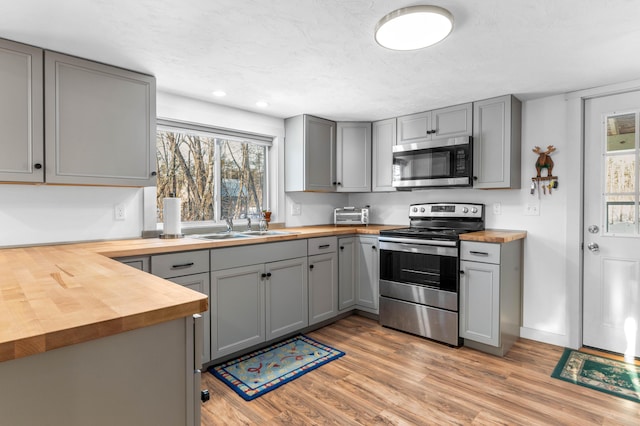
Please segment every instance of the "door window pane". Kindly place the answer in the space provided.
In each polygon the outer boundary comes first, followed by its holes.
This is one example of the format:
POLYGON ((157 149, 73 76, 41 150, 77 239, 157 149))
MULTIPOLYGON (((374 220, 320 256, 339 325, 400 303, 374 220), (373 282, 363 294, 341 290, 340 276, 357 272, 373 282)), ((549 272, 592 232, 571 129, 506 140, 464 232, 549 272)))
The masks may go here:
POLYGON ((635 234, 637 226, 637 214, 635 198, 634 196, 610 196, 606 198, 606 232, 613 234, 635 234))
POLYGON ((635 135, 636 131, 636 114, 632 113, 628 114, 625 114, 607 117, 607 152, 634 149, 636 148, 636 139, 635 135))
POLYGON ((607 193, 631 193, 635 192, 636 173, 636 157, 635 152, 631 154, 625 155, 608 156, 606 160, 606 185, 605 189, 607 193))

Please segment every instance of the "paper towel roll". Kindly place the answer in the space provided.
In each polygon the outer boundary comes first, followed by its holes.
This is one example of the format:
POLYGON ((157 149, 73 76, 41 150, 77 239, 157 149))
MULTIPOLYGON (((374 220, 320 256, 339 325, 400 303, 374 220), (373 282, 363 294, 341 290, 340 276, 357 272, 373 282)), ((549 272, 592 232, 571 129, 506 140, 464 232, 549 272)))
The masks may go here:
POLYGON ((181 234, 181 198, 163 198, 163 218, 164 216, 163 230, 165 235, 177 235, 181 234))

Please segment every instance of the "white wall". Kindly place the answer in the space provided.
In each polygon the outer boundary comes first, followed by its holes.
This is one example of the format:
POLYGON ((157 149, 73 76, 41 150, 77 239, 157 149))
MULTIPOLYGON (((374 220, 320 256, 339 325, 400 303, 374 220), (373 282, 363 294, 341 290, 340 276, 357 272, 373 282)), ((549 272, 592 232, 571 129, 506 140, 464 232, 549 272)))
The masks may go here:
POLYGON ((30 185, 5 184, 0 186, 0 247, 49 243, 110 239, 120 239, 140 237, 143 221, 142 217, 143 193, 142 188, 30 185), (117 204, 125 204, 126 217, 124 221, 115 220, 114 209, 117 204))

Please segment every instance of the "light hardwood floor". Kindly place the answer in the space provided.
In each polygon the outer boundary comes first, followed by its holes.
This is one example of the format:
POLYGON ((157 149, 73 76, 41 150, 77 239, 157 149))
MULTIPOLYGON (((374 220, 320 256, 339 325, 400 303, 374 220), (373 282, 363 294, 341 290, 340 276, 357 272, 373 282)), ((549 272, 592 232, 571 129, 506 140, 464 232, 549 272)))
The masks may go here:
POLYGON ((208 372, 203 374, 202 386, 210 390, 211 400, 202 406, 202 425, 322 424, 351 425, 397 424, 402 425, 478 424, 541 425, 640 425, 640 404, 552 378, 551 374, 564 348, 522 339, 517 342, 503 359, 466 348, 452 348, 421 338, 382 327, 372 320, 355 315, 308 334, 312 338, 346 352, 346 356, 325 365, 253 401, 246 402, 208 372))

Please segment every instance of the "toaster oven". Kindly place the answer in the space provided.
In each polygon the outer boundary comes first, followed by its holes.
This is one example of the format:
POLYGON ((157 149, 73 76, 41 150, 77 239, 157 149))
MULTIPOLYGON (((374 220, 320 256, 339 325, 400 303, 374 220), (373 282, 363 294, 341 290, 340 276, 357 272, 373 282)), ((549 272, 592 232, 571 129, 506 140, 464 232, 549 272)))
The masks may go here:
POLYGON ((356 207, 350 207, 334 208, 334 225, 367 225, 369 222, 369 210, 368 206, 360 208, 356 207))

